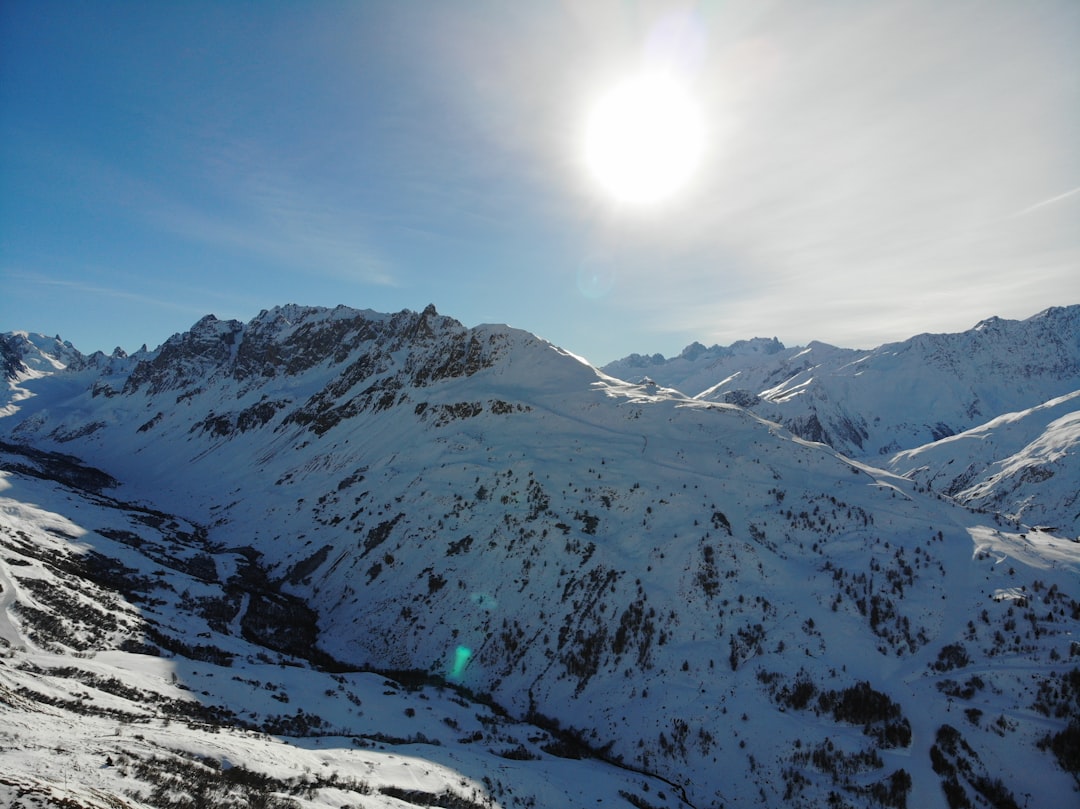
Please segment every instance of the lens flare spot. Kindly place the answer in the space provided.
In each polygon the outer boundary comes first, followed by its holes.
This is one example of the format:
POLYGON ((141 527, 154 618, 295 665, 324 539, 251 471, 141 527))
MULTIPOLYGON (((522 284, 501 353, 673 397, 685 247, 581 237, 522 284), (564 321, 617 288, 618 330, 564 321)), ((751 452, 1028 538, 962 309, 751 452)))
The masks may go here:
POLYGON ((494 596, 485 592, 478 591, 470 594, 470 600, 474 605, 487 612, 491 612, 498 608, 498 603, 494 596))
POLYGON ((707 48, 706 31, 700 12, 696 10, 685 9, 667 13, 653 25, 646 40, 645 51, 647 60, 652 63, 672 66, 686 72, 698 72, 704 63, 707 48))
POLYGON ((463 676, 469 662, 473 655, 472 650, 465 646, 458 646, 455 651, 454 657, 449 676, 452 680, 460 680, 463 676))
POLYGON ((592 263, 585 263, 579 269, 577 275, 577 284, 579 292, 585 297, 591 299, 598 299, 607 295, 615 285, 616 277, 615 267, 607 265, 592 263))

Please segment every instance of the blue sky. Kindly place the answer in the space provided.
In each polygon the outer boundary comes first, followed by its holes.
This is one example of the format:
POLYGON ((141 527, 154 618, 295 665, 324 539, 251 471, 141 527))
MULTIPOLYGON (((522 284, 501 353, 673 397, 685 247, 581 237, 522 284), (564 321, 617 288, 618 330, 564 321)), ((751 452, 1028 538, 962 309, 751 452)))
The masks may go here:
POLYGON ((1025 317, 1049 306, 1080 302, 1080 8, 1076 2, 686 2, 354 2, 82 3, 10 0, 0 5, 0 328, 59 333, 84 351, 158 344, 207 313, 248 320, 262 309, 289 302, 394 311, 434 305, 468 325, 502 321, 533 332, 600 364, 633 352, 674 354, 691 341, 721 344, 755 335, 867 348, 925 331, 961 331, 986 316, 1025 317), (701 106, 708 139, 700 169, 682 191, 659 205, 635 206, 612 201, 591 180, 584 162, 584 122, 596 97, 658 54, 678 63, 701 106))

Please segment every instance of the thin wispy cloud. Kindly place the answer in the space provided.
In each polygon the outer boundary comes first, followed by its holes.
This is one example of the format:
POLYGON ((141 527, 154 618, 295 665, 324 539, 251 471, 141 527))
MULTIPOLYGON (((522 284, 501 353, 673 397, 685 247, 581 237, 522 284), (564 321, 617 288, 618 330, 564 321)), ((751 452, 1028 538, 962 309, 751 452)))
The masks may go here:
POLYGON ((289 160, 253 143, 217 143, 213 155, 199 155, 193 168, 209 195, 201 204, 174 196, 146 214, 159 227, 182 237, 232 251, 252 255, 273 264, 349 282, 393 287, 399 283, 392 264, 372 241, 372 212, 345 199, 340 189, 301 180, 287 169, 289 160))
POLYGON ((82 281, 48 276, 40 273, 17 270, 6 270, 4 274, 9 281, 18 281, 40 287, 59 289, 97 297, 130 302, 159 309, 178 311, 190 315, 206 314, 202 308, 182 303, 166 295, 154 296, 119 286, 106 286, 82 281))
POLYGON ((1013 214, 1014 217, 1024 216, 1034 212, 1040 209, 1068 199, 1080 193, 1080 186, 1063 193, 1038 202, 1013 214))

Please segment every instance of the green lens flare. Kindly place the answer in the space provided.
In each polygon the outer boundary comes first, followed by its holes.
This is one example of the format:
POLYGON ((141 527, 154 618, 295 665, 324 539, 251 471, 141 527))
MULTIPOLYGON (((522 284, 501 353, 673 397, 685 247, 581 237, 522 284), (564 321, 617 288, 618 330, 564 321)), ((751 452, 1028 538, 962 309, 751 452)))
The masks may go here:
POLYGON ((472 656, 472 651, 468 647, 462 646, 458 646, 455 651, 454 662, 449 676, 452 679, 458 680, 462 678, 465 669, 472 656))

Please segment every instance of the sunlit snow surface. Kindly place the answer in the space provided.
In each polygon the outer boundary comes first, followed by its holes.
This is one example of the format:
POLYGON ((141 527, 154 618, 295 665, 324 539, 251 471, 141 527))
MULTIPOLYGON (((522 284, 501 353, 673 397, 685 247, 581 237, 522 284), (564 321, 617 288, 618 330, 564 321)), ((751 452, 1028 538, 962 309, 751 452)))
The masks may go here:
POLYGON ((270 311, 248 326, 202 320, 154 375, 133 361, 21 382, 29 395, 0 428, 8 438, 79 456, 124 483, 93 497, 11 471, 3 503, 6 633, 26 648, 3 659, 4 710, 23 726, 3 755, 19 778, 37 778, 45 758, 78 760, 77 789, 124 790, 134 771, 121 776, 109 751, 161 749, 168 743, 285 778, 332 771, 368 782, 372 794, 337 795, 329 783, 288 798, 317 805, 400 806, 382 787, 470 795, 475 787, 503 807, 628 805, 677 806, 683 793, 694 806, 819 806, 835 791, 851 806, 874 805, 865 789, 903 770, 912 777, 908 806, 947 805, 929 754, 942 724, 956 727, 972 750, 971 777, 1000 778, 1021 803, 1067 806, 1075 783, 1037 743, 1067 720, 1035 710, 1038 685, 1068 671, 1079 624, 1076 544, 1067 535, 960 507, 919 482, 874 467, 885 457, 855 461, 736 405, 690 398, 664 383, 617 380, 532 335, 494 325, 469 330, 436 315, 393 316, 297 308, 270 311), (139 601, 114 605, 121 627, 99 636, 77 624, 85 658, 30 637, 14 600, 49 613, 48 589, 29 580, 63 581, 64 570, 21 549, 19 530, 56 554, 99 552, 161 583, 139 601), (20 686, 105 706, 119 698, 50 668, 104 666, 163 694, 231 708, 247 723, 303 713, 327 721, 319 733, 263 735, 235 728, 212 734, 161 714, 128 723, 99 715, 65 757, 52 754, 58 739, 77 738, 75 709, 19 694, 20 686), (430 687, 410 693, 374 674, 327 674, 245 639, 240 615, 260 594, 229 592, 254 550, 268 580, 319 611, 320 647, 351 667, 429 671, 470 692, 430 687), (912 730, 907 745, 876 745, 863 725, 784 700, 804 680, 820 695, 866 683, 895 703, 912 730), (152 622, 187 642, 231 650, 233 666, 118 651, 124 639, 152 622), (516 717, 569 729, 610 762, 568 759, 546 730, 497 717, 467 694, 486 694, 516 717), (809 757, 828 742, 850 771, 845 782, 809 757), (117 509, 105 496, 168 513, 160 525, 117 509), (125 544, 117 530, 140 534, 143 545, 125 544))

